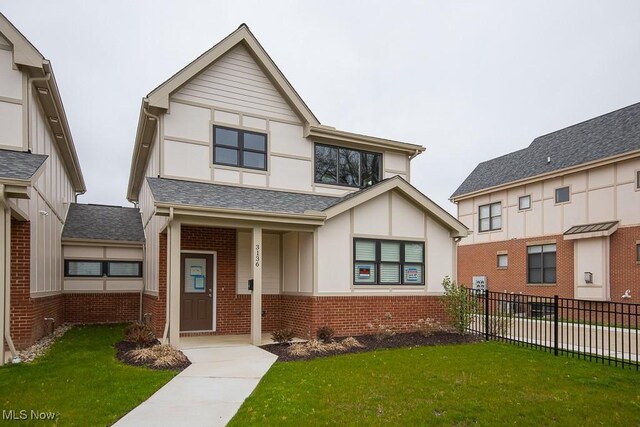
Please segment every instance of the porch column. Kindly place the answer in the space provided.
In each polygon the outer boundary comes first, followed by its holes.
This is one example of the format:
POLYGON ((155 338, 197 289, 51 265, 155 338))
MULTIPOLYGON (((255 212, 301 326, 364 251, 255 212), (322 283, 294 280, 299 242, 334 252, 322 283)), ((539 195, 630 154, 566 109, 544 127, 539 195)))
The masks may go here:
MULTIPOLYGON (((7 259, 6 242, 11 238, 7 234, 6 220, 7 214, 5 206, 2 199, 2 194, 0 194, 0 336, 0 366, 4 365, 5 361, 5 335, 6 331, 9 327, 8 316, 5 316, 5 307, 8 315, 8 307, 5 306, 6 300, 6 295, 8 294, 9 283, 7 280, 8 274, 6 274, 9 262, 7 259)), ((1 184, 0 186, 0 192, 5 192, 1 184)))
POLYGON ((252 231, 252 255, 251 253, 252 265, 253 289, 251 297, 251 343, 254 345, 261 345, 261 340, 262 300, 262 227, 254 227, 252 231))
POLYGON ((180 344, 180 317, 181 267, 181 226, 180 222, 173 220, 168 229, 169 234, 168 238, 169 246, 168 254, 169 258, 169 276, 167 293, 169 300, 169 312, 166 317, 169 319, 169 341, 172 346, 179 348, 180 344))

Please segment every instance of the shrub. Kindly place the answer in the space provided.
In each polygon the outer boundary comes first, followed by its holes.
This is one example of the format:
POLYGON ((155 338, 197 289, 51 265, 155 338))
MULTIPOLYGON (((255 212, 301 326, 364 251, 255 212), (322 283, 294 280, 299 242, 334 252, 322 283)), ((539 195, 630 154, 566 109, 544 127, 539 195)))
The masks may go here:
POLYGON ((426 337, 433 335, 434 333, 442 331, 442 326, 439 322, 434 319, 430 318, 426 318, 422 319, 419 319, 417 323, 413 327, 422 335, 426 337))
POLYGON ((159 345, 161 344, 150 347, 136 349, 128 351, 128 356, 133 360, 137 362, 148 364, 156 368, 163 369, 170 369, 180 367, 189 361, 182 352, 169 345, 159 345))
POLYGON ((333 338, 335 334, 335 331, 332 327, 328 326, 323 326, 317 330, 317 334, 316 335, 318 339, 326 343, 330 343, 333 338))
POLYGON ((375 338, 379 341, 392 337, 396 334, 395 329, 390 323, 392 321, 392 317, 391 313, 387 312, 384 316, 383 320, 375 319, 366 326, 372 331, 375 338))
POLYGON ((150 325, 143 323, 137 322, 127 326, 125 329, 125 341, 135 344, 138 348, 143 347, 147 347, 151 345, 155 342, 155 335, 153 330, 150 325))
POLYGON ((272 340, 278 343, 283 344, 290 343, 294 337, 294 333, 292 329, 290 328, 283 328, 277 330, 273 332, 271 336, 272 340))
POLYGON ((477 304, 475 299, 471 297, 469 291, 463 286, 456 284, 456 282, 451 280, 447 275, 443 280, 442 284, 444 288, 444 294, 441 300, 450 324, 458 334, 465 334, 472 321, 477 309, 477 304))
POLYGON ((343 339, 340 343, 345 349, 356 348, 362 348, 364 347, 356 338, 352 337, 348 337, 343 339))
POLYGON ((309 351, 307 347, 306 348, 306 343, 293 343, 288 349, 289 354, 296 357, 304 357, 309 355, 309 351))

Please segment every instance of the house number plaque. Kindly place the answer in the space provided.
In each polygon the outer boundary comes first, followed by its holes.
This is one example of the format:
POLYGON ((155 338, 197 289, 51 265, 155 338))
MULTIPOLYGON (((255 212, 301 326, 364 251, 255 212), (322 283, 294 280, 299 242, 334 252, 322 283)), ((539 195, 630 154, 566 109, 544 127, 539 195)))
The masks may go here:
POLYGON ((261 245, 257 244, 255 246, 255 266, 258 267, 260 266, 260 246, 261 245))

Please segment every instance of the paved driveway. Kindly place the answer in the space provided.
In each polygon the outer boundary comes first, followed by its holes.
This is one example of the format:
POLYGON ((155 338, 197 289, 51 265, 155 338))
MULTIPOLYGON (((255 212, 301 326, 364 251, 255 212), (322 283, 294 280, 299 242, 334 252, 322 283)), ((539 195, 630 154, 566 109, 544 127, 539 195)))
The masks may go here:
POLYGON ((246 398, 251 394, 262 377, 276 360, 277 356, 251 345, 224 345, 216 347, 182 349, 186 355, 193 363, 148 399, 125 416, 114 425, 119 427, 136 426, 172 426, 185 425, 190 427, 203 426, 224 426, 230 421, 246 398))

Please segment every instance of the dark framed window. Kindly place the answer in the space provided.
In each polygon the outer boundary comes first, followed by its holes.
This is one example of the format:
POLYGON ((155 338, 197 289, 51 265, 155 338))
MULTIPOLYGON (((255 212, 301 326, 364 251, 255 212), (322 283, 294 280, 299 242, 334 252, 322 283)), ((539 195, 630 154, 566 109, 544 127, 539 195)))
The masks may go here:
POLYGON ((639 189, 640 191, 640 170, 636 171, 636 189, 639 189))
POLYGON ((81 260, 65 260, 64 269, 65 277, 102 277, 104 274, 103 266, 104 268, 103 261, 81 260))
POLYGON ((508 266, 508 255, 506 254, 498 254, 497 257, 497 268, 502 269, 506 269, 508 266))
POLYGON ((570 188, 567 186, 555 189, 555 204, 569 202, 570 200, 570 188))
POLYGON ((637 263, 640 263, 640 243, 637 243, 636 246, 636 259, 637 263))
POLYGON ((142 277, 142 261, 111 261, 89 260, 65 260, 64 267, 64 271, 65 277, 129 277, 142 277))
POLYGON ((502 229, 501 228, 501 212, 502 214, 501 202, 494 203, 480 206, 479 209, 479 232, 498 230, 502 229))
POLYGON ((531 197, 530 195, 527 195, 519 197, 518 204, 518 209, 521 210, 526 210, 531 208, 531 197))
POLYGON ((378 153, 369 152, 321 144, 315 144, 315 182, 318 183, 339 185, 362 188, 372 185, 380 181, 382 173, 381 169, 382 161, 382 155, 378 153))
POLYGON ((221 165, 234 166, 245 168, 263 170, 267 170, 267 135, 256 132, 230 128, 214 125, 213 130, 213 163, 221 165))
POLYGON ((530 284, 556 284, 556 244, 549 244, 547 245, 543 245, 527 246, 527 279, 530 284))
POLYGON ((136 261, 109 261, 105 263, 107 264, 106 273, 108 277, 142 277, 142 262, 136 261))
POLYGON ((366 239, 356 238, 354 242, 354 285, 424 285, 424 242, 418 242, 366 239))

